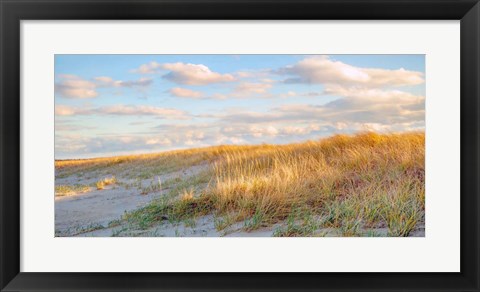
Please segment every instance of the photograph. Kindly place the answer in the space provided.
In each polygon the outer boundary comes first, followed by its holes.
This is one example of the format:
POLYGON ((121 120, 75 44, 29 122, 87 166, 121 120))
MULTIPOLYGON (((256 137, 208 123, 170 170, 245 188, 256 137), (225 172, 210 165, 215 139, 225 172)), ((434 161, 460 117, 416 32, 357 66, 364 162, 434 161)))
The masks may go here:
POLYGON ((54 74, 55 162, 54 213, 55 219, 54 237, 425 237, 425 108, 426 90, 425 55, 421 54, 287 54, 189 54, 55 54, 54 74))

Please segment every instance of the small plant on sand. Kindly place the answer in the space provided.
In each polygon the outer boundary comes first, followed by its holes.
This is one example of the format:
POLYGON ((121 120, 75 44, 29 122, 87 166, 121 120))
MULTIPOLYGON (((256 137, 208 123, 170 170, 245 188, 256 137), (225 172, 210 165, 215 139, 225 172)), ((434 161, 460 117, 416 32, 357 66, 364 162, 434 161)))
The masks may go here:
POLYGON ((299 210, 295 210, 288 216, 286 224, 287 225, 276 228, 273 235, 277 237, 295 237, 318 236, 324 236, 319 229, 321 226, 320 221, 313 216, 308 210, 303 211, 299 210))
POLYGON ((142 195, 146 195, 153 192, 160 192, 162 189, 162 183, 160 179, 158 177, 156 181, 153 180, 151 181, 149 186, 142 188, 141 193, 142 195))
POLYGON ((116 179, 113 175, 112 177, 102 179, 102 180, 97 181, 95 185, 96 185, 97 190, 103 190, 105 187, 106 186, 114 184, 118 181, 116 179))
POLYGON ((233 224, 237 221, 235 214, 231 213, 228 213, 222 216, 215 216, 214 219, 214 224, 215 228, 217 231, 221 231, 227 228, 233 224))
POLYGON ((251 231, 260 228, 262 225, 262 223, 264 215, 262 212, 262 210, 256 210, 254 214, 249 218, 247 218, 244 222, 244 227, 243 229, 247 231, 251 231))
POLYGON ((361 220, 359 219, 348 219, 350 220, 345 220, 343 221, 341 226, 340 229, 342 233, 342 236, 348 237, 357 236, 359 235, 359 230, 361 226, 361 220))
POLYGON ((188 190, 185 189, 181 195, 181 200, 187 202, 192 201, 195 195, 194 190, 195 189, 191 188, 188 190))
POLYGON ((416 225, 419 220, 419 215, 417 211, 415 206, 402 210, 400 209, 396 209, 388 211, 388 217, 386 218, 388 229, 388 235, 396 237, 404 237, 409 235, 414 229, 416 225))

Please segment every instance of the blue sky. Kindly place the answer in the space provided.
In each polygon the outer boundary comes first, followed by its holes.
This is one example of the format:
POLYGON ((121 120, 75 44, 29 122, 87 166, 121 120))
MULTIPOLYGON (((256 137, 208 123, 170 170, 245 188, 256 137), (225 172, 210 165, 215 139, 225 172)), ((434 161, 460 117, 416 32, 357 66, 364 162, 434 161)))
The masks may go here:
POLYGON ((424 55, 55 55, 55 159, 80 158, 161 151, 224 144, 288 143, 320 138, 338 133, 351 133, 368 130, 392 132, 424 129, 425 69, 424 55))

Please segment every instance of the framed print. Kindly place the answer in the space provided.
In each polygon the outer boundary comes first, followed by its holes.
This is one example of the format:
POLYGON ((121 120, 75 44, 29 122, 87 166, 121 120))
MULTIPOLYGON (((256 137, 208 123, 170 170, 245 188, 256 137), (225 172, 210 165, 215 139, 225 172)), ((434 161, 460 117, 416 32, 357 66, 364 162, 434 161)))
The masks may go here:
POLYGON ((1 1, 2 5, 1 178, 1 291, 79 290, 84 291, 107 290, 230 290, 421 291, 426 290, 479 291, 478 221, 479 4, 475 1, 259 1, 210 2, 206 1, 1 1))

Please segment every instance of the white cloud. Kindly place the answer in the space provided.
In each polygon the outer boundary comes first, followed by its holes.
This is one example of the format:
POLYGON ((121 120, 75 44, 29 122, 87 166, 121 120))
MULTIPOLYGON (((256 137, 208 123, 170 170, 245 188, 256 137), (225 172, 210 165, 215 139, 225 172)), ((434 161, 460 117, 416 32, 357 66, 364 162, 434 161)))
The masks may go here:
POLYGON ((310 124, 306 126, 288 126, 284 127, 281 129, 281 133, 285 135, 307 135, 314 131, 318 131, 321 130, 321 126, 317 124, 310 124))
MULTIPOLYGON (((314 132, 319 123, 330 126, 334 129, 343 130, 351 127, 355 124, 355 129, 360 124, 369 124, 371 128, 380 128, 372 125, 379 124, 385 125, 392 124, 404 124, 408 122, 424 121, 425 113, 425 97, 397 90, 364 89, 348 88, 333 86, 326 89, 329 94, 340 96, 337 100, 324 104, 286 104, 273 108, 266 112, 259 112, 244 110, 232 110, 214 115, 218 120, 218 124, 227 125, 222 129, 226 133, 237 133, 235 129, 240 125, 253 124, 260 128, 272 125, 278 130, 278 134, 297 134, 314 132), (305 125, 315 125, 306 127, 305 125)), ((260 137, 266 135, 260 130, 255 130, 255 135, 260 137)))
POLYGON ((97 88, 107 88, 105 87, 116 88, 125 87, 142 89, 152 84, 153 80, 148 78, 141 78, 137 80, 126 81, 116 80, 106 76, 96 77, 91 80, 86 80, 74 75, 59 75, 60 81, 55 84, 55 92, 61 96, 67 98, 78 99, 93 98, 98 96, 97 88))
POLYGON ((178 84, 187 85, 205 85, 215 83, 231 82, 237 79, 231 74, 222 74, 210 70, 210 68, 202 64, 195 64, 178 62, 176 63, 166 63, 162 64, 155 62, 150 62, 150 63, 142 65, 138 68, 131 71, 134 72, 144 74, 149 74, 167 71, 169 72, 163 76, 163 78, 178 84))
POLYGON ((312 121, 308 122, 300 121, 296 121, 294 125, 290 125, 293 121, 279 119, 278 120, 267 122, 261 122, 257 121, 248 123, 241 122, 241 121, 229 123, 223 121, 215 122, 221 126, 220 130, 221 136, 241 138, 248 143, 285 143, 285 141, 291 141, 303 136, 302 140, 306 140, 325 131, 327 127, 332 128, 327 122, 312 121), (226 123, 230 126, 225 126, 226 123))
POLYGON ((145 144, 148 145, 171 145, 172 143, 172 141, 170 139, 166 138, 148 138, 145 140, 145 144))
POLYGON ((59 77, 62 79, 61 82, 55 84, 55 92, 66 98, 80 98, 78 99, 93 98, 99 95, 96 90, 96 84, 91 81, 85 80, 77 76, 71 75, 60 75, 59 77))
POLYGON ((324 93, 326 94, 338 96, 342 97, 342 100, 349 100, 360 106, 371 105, 381 105, 386 104, 405 105, 423 103, 425 97, 398 90, 387 90, 364 88, 333 86, 326 86, 324 93))
POLYGON ((161 69, 171 71, 162 77, 166 79, 179 84, 188 85, 205 85, 215 83, 230 82, 235 81, 234 75, 228 74, 223 74, 211 71, 207 66, 200 64, 188 64, 177 62, 179 63, 169 63, 161 65, 161 69))
POLYGON ((141 65, 139 68, 131 70, 131 72, 135 73, 144 74, 152 74, 157 73, 158 70, 161 69, 162 64, 153 61, 152 62, 145 64, 141 65))
POLYGON ((410 121, 417 121, 425 119, 425 96, 416 95, 406 92, 395 90, 361 89, 330 88, 331 93, 342 96, 343 97, 327 104, 322 109, 324 118, 337 122, 352 122, 375 123, 387 124, 404 123, 410 121))
POLYGON ((189 90, 185 90, 182 88, 174 88, 175 92, 170 91, 173 95, 178 96, 195 98, 210 99, 224 100, 232 98, 237 98, 241 99, 246 98, 269 98, 274 96, 268 90, 272 88, 272 84, 266 83, 261 83, 243 82, 236 85, 230 92, 224 93, 215 93, 209 96, 205 96, 199 92, 189 90))
POLYGON ((416 85, 424 83, 423 73, 419 72, 406 70, 402 68, 396 70, 369 68, 363 68, 357 67, 338 61, 333 61, 327 56, 316 56, 309 57, 293 65, 282 68, 275 72, 283 75, 293 75, 284 81, 288 83, 333 84, 348 86, 381 87, 396 86, 416 85))
POLYGON ((177 87, 176 87, 169 90, 170 94, 177 97, 187 98, 198 99, 203 97, 203 95, 202 93, 198 91, 194 91, 189 89, 177 87))
POLYGON ((56 105, 55 108, 55 115, 60 116, 67 116, 74 115, 75 113, 75 108, 68 106, 60 105, 56 105))
POLYGON ((163 77, 176 83, 184 85, 205 85, 215 83, 230 82, 237 81, 240 79, 257 79, 264 83, 272 83, 276 81, 267 78, 271 73, 271 69, 250 70, 244 71, 240 71, 229 74, 223 74, 211 71, 211 69, 205 65, 201 64, 181 63, 183 62, 171 63, 158 63, 154 61, 142 65, 130 71, 134 73, 145 74, 163 73, 169 71, 163 77))
POLYGON ((249 127, 249 135, 250 133, 253 137, 258 138, 265 136, 270 136, 274 137, 275 136, 279 133, 278 129, 271 125, 263 126, 255 125, 253 125, 249 127))

